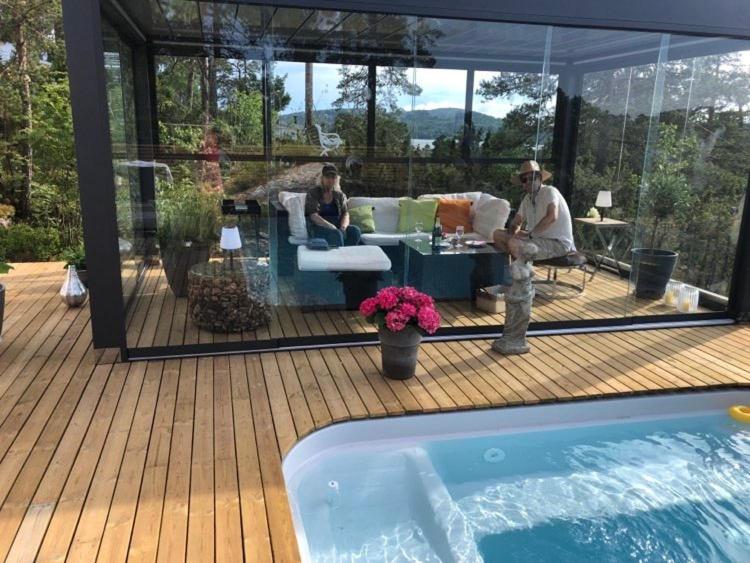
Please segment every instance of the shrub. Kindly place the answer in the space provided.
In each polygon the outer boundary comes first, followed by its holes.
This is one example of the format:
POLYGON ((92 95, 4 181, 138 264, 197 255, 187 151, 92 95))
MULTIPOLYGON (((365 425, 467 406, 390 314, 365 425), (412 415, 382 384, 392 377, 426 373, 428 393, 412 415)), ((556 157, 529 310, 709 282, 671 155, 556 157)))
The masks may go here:
POLYGON ((47 261, 55 259, 59 256, 61 249, 60 235, 56 229, 48 227, 36 227, 23 223, 12 225, 6 229, 0 229, 0 247, 4 252, 7 259, 12 262, 22 262, 47 261))

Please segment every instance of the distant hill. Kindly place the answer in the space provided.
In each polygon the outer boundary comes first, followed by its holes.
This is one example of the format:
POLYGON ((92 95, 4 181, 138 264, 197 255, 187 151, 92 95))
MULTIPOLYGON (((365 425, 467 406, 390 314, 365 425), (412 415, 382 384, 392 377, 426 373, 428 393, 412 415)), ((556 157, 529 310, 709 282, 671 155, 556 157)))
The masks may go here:
MULTIPOLYGON (((413 137, 420 139, 434 139, 441 135, 450 136, 462 130, 464 121, 464 110, 457 108, 435 108, 437 109, 407 111, 401 112, 401 121, 408 125, 413 132, 413 137)), ((495 131, 502 128, 502 119, 474 111, 472 117, 475 129, 481 129, 495 131)), ((314 119, 327 132, 332 132, 337 111, 362 111, 360 110, 340 110, 329 109, 314 111, 314 119)), ((296 112, 279 116, 280 123, 289 128, 301 127, 304 122, 304 112, 296 112)))

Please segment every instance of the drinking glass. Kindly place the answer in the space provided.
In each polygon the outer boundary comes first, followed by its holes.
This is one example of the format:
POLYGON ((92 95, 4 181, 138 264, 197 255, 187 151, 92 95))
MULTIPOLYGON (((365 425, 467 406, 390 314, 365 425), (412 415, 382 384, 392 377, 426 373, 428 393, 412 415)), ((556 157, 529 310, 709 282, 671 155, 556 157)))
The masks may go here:
POLYGON ((415 240, 418 242, 421 240, 419 235, 422 233, 423 229, 423 225, 422 221, 416 221, 414 227, 417 236, 415 240))
POLYGON ((682 313, 693 313, 697 311, 699 300, 699 293, 698 288, 686 285, 683 285, 680 291, 677 304, 677 310, 682 313))
POLYGON ((457 226, 455 231, 457 238, 457 246, 461 246, 462 244, 462 239, 465 233, 464 226, 460 225, 458 226, 457 226))
POLYGON ((669 281, 664 296, 664 304, 673 307, 677 307, 679 296, 683 286, 682 282, 673 281, 669 281))

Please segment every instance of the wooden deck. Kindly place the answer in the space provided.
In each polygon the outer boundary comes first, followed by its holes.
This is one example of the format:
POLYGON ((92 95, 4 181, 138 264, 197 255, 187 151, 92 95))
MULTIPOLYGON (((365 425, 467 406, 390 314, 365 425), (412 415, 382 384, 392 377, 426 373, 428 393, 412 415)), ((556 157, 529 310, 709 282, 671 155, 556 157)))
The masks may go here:
MULTIPOLYGON (((90 342, 88 309, 65 309, 56 292, 64 276, 59 264, 23 264, 2 280, 7 286, 5 323, 0 351, 0 560, 15 561, 156 561, 295 561, 299 559, 281 469, 281 458, 301 437, 332 423, 353 419, 626 395, 651 392, 746 386, 750 381, 750 325, 539 337, 532 340, 532 354, 507 359, 490 352, 488 341, 448 342, 423 346, 417 377, 407 382, 387 381, 379 375, 377 347, 345 348, 130 363, 98 363, 90 342)), ((142 330, 155 330, 152 314, 146 314, 142 330)))
MULTIPOLYGON (((186 298, 176 298, 169 288, 162 267, 153 267, 146 271, 128 321, 128 347, 140 347, 237 341, 251 341, 287 337, 351 334, 375 331, 375 327, 364 322, 356 311, 334 310, 307 310, 294 305, 294 292, 288 279, 279 283, 280 305, 273 307, 270 325, 261 329, 234 334, 216 334, 196 327, 189 318, 186 298)), ((532 313, 533 321, 551 321, 614 318, 637 315, 653 315, 675 313, 674 308, 664 306, 662 302, 637 299, 628 291, 628 281, 606 271, 601 271, 587 284, 585 293, 572 299, 549 299, 541 291, 537 293, 532 313)), ((489 314, 477 309, 468 301, 442 301, 438 305, 445 326, 462 327, 503 325, 504 314, 489 314)), ((567 272, 560 270, 559 280, 579 284, 583 280, 581 271, 567 272)), ((536 275, 543 280, 546 276, 546 270, 540 270, 536 275)))

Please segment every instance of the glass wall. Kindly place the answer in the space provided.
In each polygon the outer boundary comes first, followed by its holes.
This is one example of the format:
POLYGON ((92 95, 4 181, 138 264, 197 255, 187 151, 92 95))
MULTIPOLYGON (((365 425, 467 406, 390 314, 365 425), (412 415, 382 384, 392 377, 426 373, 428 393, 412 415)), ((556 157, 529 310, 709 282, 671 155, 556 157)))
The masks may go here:
POLYGON ((138 164, 138 141, 137 136, 132 51, 111 26, 103 26, 105 72, 109 110, 109 124, 112 143, 120 260, 124 302, 129 303, 136 294, 140 269, 144 256, 143 211, 141 192, 141 168, 138 164))
MULTIPOLYGON (((587 258, 586 270, 538 266, 533 322, 571 322, 726 310, 747 175, 749 44, 732 40, 647 33, 258 6, 179 2, 130 14, 153 43, 157 221, 160 259, 149 263, 141 276, 128 335, 129 346, 158 346, 353 334, 375 331, 355 310, 361 300, 385 285, 411 285, 436 297, 446 329, 493 331, 504 322, 501 285, 508 282, 510 256, 493 242, 496 234, 522 216, 521 232, 532 230, 547 256, 576 250, 587 258), (537 207, 537 193, 518 181, 521 164, 530 158, 540 163, 553 209, 537 207), (570 241, 562 229, 536 229, 536 220, 548 213, 573 233, 570 241), (327 184, 347 199, 321 189, 323 166, 333 164, 337 176, 327 184), (319 240, 342 249, 319 251, 308 248, 319 240), (432 234, 438 218, 445 237, 433 245, 432 234)), ((128 114, 127 57, 120 48, 108 50, 108 64, 115 68, 110 104, 113 117, 128 114)), ((127 152, 135 133, 113 126, 113 140, 127 152)), ((124 190, 137 203, 138 183, 124 190)), ((124 223, 137 225, 138 217, 125 218, 124 223)))

